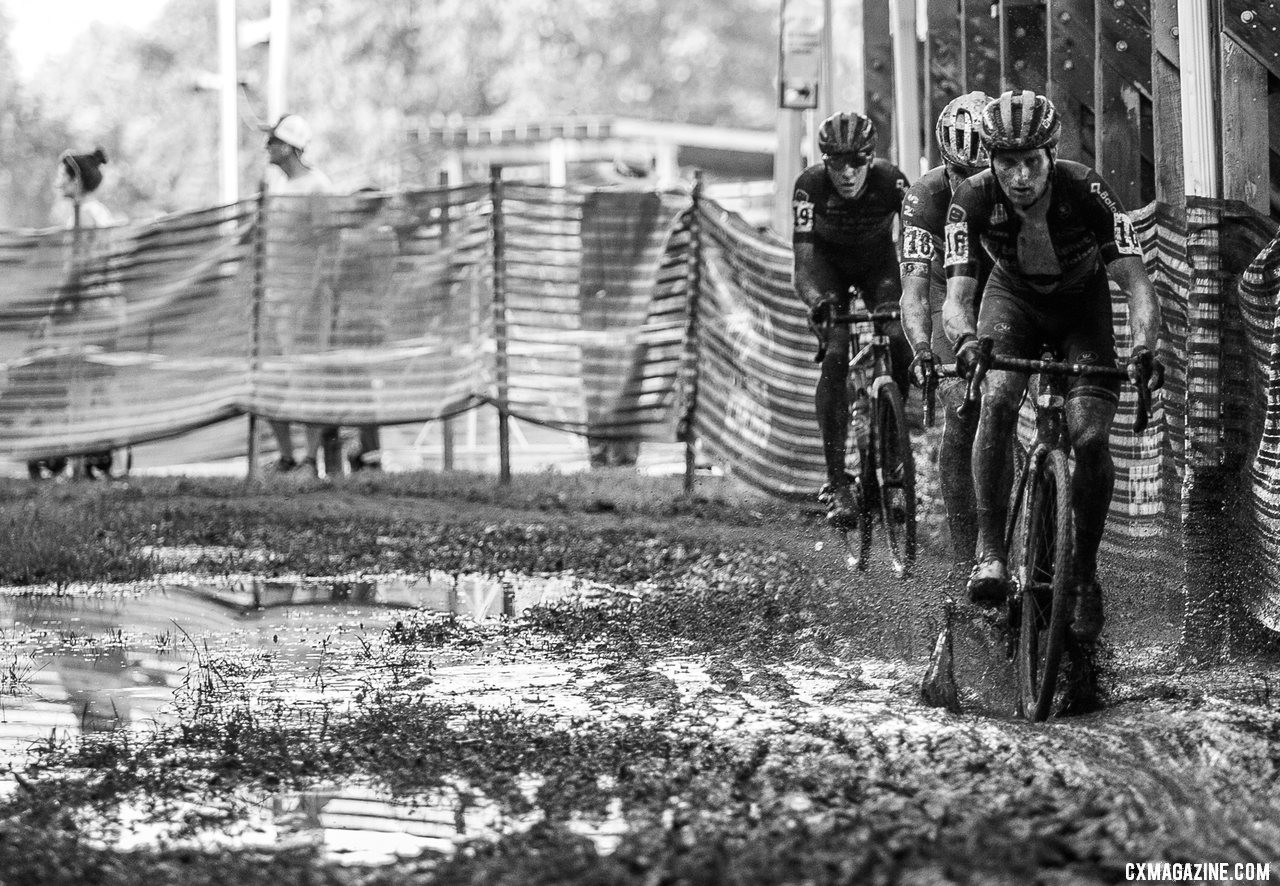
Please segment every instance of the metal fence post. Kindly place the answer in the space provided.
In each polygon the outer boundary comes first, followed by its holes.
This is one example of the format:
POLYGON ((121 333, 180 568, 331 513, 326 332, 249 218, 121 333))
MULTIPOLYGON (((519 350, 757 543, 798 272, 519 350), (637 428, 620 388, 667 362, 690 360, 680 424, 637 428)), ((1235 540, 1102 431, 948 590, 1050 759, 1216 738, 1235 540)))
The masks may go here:
MULTIPOLYGON (((260 183, 255 210, 252 237, 252 251, 253 273, 251 316, 250 386, 249 395, 252 402, 256 389, 256 381, 261 361, 262 317, 265 283, 265 228, 267 191, 265 180, 260 183)), ((246 481, 251 482, 258 478, 259 470, 258 417, 251 406, 248 415, 248 447, 246 481)))
POLYGON ((693 490, 696 471, 696 436, 695 423, 698 392, 699 370, 698 309, 701 280, 700 204, 703 185, 703 172, 695 169, 689 230, 690 236, 688 259, 686 274, 686 299, 687 311, 685 331, 686 376, 685 380, 687 395, 684 413, 680 420, 680 431, 685 447, 684 491, 689 494, 693 490))
POLYGON ((494 164, 490 168, 490 185, 493 259, 493 300, 495 347, 495 377, 497 393, 499 459, 499 483, 506 485, 511 481, 510 449, 508 336, 505 283, 505 231, 502 202, 503 198, 502 166, 494 164))
MULTIPOLYGON (((441 247, 446 249, 450 236, 450 223, 451 197, 447 190, 449 183, 449 176, 448 171, 443 169, 438 172, 438 186, 444 190, 444 204, 441 208, 440 221, 440 233, 441 247)), ((442 449, 442 471, 450 471, 454 469, 454 425, 452 417, 446 416, 441 421, 442 449)))

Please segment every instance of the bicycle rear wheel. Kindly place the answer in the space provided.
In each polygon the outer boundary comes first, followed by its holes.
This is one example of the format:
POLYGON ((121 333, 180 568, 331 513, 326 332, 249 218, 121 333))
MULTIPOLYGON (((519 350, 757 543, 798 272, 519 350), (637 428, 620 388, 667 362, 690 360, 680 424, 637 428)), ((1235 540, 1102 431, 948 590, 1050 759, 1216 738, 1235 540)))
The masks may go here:
POLYGON ((901 393, 895 383, 881 385, 877 394, 875 410, 873 450, 877 453, 875 466, 881 515, 893 568, 899 577, 906 577, 915 563, 917 538, 915 484, 915 466, 901 393))
POLYGON ((1020 714, 1036 722, 1048 719, 1058 692, 1058 675, 1067 640, 1072 606, 1070 581, 1073 555, 1073 529, 1068 462, 1065 453, 1055 448, 1032 454, 1027 470, 1011 560, 1018 585, 1019 626, 1017 664, 1020 714))

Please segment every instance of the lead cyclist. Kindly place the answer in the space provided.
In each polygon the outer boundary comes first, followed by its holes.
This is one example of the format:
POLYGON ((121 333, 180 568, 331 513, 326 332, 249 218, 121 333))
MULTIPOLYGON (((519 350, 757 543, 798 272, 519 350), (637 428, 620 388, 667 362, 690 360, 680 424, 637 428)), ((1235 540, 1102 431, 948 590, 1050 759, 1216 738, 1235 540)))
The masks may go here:
MULTIPOLYGON (((962 369, 971 369, 979 336, 992 338, 996 355, 1034 359, 1046 345, 1068 362, 1114 366, 1116 359, 1108 272, 1127 295, 1132 345, 1128 360, 1130 380, 1156 391, 1162 384, 1163 368, 1155 356, 1161 324, 1159 302, 1142 261, 1142 251, 1130 219, 1104 180, 1091 168, 1055 157, 1061 122, 1048 98, 1026 90, 1005 92, 983 109, 981 132, 992 166, 958 186, 947 215, 945 261, 948 280, 942 319, 962 369), (995 261, 976 317, 978 249, 985 249, 995 261)), ((1076 376, 1070 381, 1066 412, 1069 438, 1075 462, 1071 493, 1075 531, 1075 587, 1077 603, 1072 630, 1080 641, 1093 642, 1103 627, 1102 590, 1097 577, 1097 555, 1115 482, 1108 435, 1118 400, 1119 383, 1076 376)), ((968 583, 969 598, 980 606, 998 605, 1007 595, 1005 533, 1010 487, 1008 463, 1018 408, 1029 377, 1023 373, 992 371, 986 377, 974 450, 973 471, 978 527, 977 561, 968 583)))

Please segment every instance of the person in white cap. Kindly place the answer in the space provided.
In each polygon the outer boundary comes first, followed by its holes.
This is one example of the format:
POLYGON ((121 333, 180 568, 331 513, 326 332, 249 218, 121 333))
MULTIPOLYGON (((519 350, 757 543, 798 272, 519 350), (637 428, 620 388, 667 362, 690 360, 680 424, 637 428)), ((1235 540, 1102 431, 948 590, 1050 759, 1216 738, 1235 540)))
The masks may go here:
MULTIPOLYGON (((312 137, 311 128, 303 118, 295 114, 285 114, 272 126, 267 128, 266 149, 270 163, 283 174, 267 178, 265 187, 268 193, 276 195, 320 195, 333 193, 332 183, 323 172, 303 162, 302 156, 312 137)), ((267 312, 272 321, 277 340, 284 354, 292 351, 296 330, 289 316, 296 307, 285 298, 273 298, 267 293, 267 312)), ((276 438, 279 453, 276 470, 287 473, 300 465, 294 459, 291 426, 289 421, 272 419, 269 423, 276 438)), ((314 474, 318 473, 317 459, 324 429, 309 424, 306 428, 306 452, 301 466, 314 474)))

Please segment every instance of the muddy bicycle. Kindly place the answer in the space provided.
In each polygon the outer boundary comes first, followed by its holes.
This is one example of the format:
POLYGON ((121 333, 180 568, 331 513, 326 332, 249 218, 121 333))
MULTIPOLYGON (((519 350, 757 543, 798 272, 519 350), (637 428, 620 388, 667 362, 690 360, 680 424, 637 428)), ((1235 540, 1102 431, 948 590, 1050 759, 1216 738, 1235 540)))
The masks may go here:
POLYGON ((915 468, 902 393, 892 376, 892 361, 887 326, 899 320, 899 309, 880 308, 833 315, 830 324, 851 324, 854 355, 850 362, 848 381, 850 417, 846 447, 846 462, 858 515, 857 527, 837 531, 846 550, 849 568, 864 570, 869 566, 875 523, 879 521, 894 573, 905 579, 915 563, 917 547, 915 468))
MULTIPOLYGON (((1011 656, 1016 657, 1019 714, 1037 723, 1048 718, 1065 689, 1058 684, 1064 654, 1084 655, 1068 629, 1074 613, 1074 531, 1065 404, 1067 378, 1076 376, 1130 380, 1125 367, 1056 362, 1050 353, 1038 360, 993 356, 991 339, 982 339, 962 410, 976 409, 982 380, 991 368, 1036 375, 1033 402, 1036 433, 1015 478, 1006 532, 1010 585, 1006 611, 1011 656)), ((1132 432, 1139 434, 1147 428, 1150 412, 1150 391, 1139 383, 1137 410, 1132 432)))

